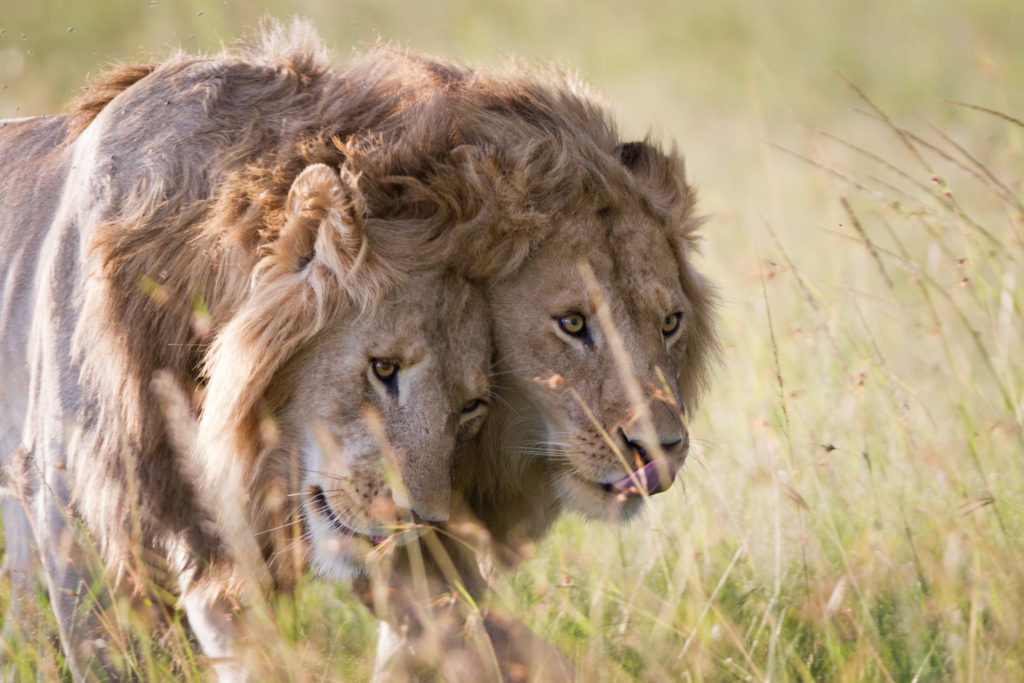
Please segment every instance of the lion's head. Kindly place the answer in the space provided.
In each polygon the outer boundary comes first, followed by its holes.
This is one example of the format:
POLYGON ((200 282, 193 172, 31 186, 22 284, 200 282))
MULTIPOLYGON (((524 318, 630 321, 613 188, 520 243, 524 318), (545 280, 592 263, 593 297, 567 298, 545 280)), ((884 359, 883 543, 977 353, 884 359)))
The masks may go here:
POLYGON ((310 537, 313 559, 322 572, 338 579, 364 567, 364 552, 394 532, 404 522, 441 522, 448 518, 451 493, 453 460, 458 445, 476 433, 487 410, 487 369, 489 338, 481 295, 437 273, 423 273, 413 277, 373 312, 333 324, 296 358, 295 392, 277 422, 285 443, 297 449, 301 468, 298 489, 310 537))
MULTIPOLYGON (((490 249, 504 265, 488 282, 488 302, 495 338, 495 391, 499 397, 468 463, 462 486, 476 513, 498 537, 518 534, 536 538, 565 507, 599 519, 625 519, 636 513, 645 497, 668 489, 688 454, 687 420, 705 387, 716 350, 713 289, 694 267, 701 221, 695 212, 695 194, 686 179, 682 158, 649 140, 623 143, 606 109, 573 73, 540 73, 514 65, 500 72, 475 72, 453 88, 451 136, 474 149, 479 174, 487 178, 499 203, 490 249)), ((455 67, 427 63, 423 69, 452 77, 455 67)))
MULTIPOLYGON (((249 494, 254 531, 273 534, 284 519, 304 518, 308 530, 309 552, 321 572, 342 579, 364 569, 365 552, 407 522, 439 522, 448 518, 456 446, 475 434, 487 410, 487 367, 490 360, 490 338, 481 288, 442 266, 398 274, 374 252, 364 234, 382 226, 380 221, 369 220, 356 175, 345 166, 340 174, 322 163, 305 168, 290 188, 283 228, 257 266, 251 291, 237 312, 216 335, 204 367, 208 381, 196 445, 208 487, 235 481, 249 494)), ((282 538, 273 547, 286 547, 290 539, 282 538)))
MULTIPOLYGON (((491 286, 489 299, 496 332, 498 391, 513 398, 511 408, 534 416, 532 452, 546 451, 546 468, 556 497, 567 507, 595 518, 627 518, 639 509, 644 493, 655 494, 668 488, 687 455, 689 442, 686 418, 704 385, 708 356, 714 349, 709 290, 690 262, 698 219, 692 214, 694 199, 678 162, 647 143, 628 143, 609 150, 604 161, 605 191, 592 195, 592 202, 561 221, 557 229, 514 275, 491 286)), ((505 421, 521 419, 498 414, 488 427, 489 437, 517 447, 505 421)))

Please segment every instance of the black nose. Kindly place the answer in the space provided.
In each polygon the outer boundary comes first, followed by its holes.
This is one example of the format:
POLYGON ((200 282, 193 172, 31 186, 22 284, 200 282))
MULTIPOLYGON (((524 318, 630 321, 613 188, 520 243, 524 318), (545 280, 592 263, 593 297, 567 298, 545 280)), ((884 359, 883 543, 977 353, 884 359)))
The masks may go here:
MULTIPOLYGON (((648 464, 653 461, 648 449, 643 444, 638 441, 632 440, 627 437, 624 431, 620 429, 620 434, 628 449, 637 455, 643 464, 648 464)), ((661 443, 660 446, 663 454, 667 455, 676 451, 684 441, 683 437, 670 441, 661 443)))
POLYGON ((651 462, 651 459, 647 449, 639 441, 635 441, 628 438, 623 430, 620 429, 620 434, 628 450, 635 453, 644 464, 651 462))
POLYGON ((678 438, 678 439, 660 444, 663 451, 667 454, 675 451, 679 449, 680 445, 683 444, 684 440, 683 438, 678 438))

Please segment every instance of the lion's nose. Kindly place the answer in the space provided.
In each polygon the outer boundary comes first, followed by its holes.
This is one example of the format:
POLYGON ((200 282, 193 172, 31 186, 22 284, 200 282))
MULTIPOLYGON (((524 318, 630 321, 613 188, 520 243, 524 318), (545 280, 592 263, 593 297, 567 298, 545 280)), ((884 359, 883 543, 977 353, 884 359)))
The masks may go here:
POLYGON ((672 485, 676 473, 688 450, 688 433, 680 418, 674 416, 671 420, 658 420, 654 426, 654 434, 657 438, 657 447, 652 447, 650 442, 643 440, 639 434, 639 426, 634 422, 620 429, 620 434, 629 454, 635 458, 635 471, 611 485, 612 489, 622 493, 639 494, 642 487, 650 496, 666 490, 672 485))
POLYGON ((629 450, 635 453, 644 464, 659 456, 657 445, 665 457, 678 458, 681 451, 683 456, 688 445, 688 438, 683 409, 658 398, 652 398, 648 404, 649 410, 645 419, 638 414, 633 416, 620 427, 620 433, 629 450), (648 418, 650 423, 645 424, 641 421, 648 418))
POLYGON ((431 490, 423 490, 411 491, 398 489, 391 492, 391 496, 395 504, 401 512, 401 519, 427 523, 437 523, 447 521, 449 517, 450 499, 450 489, 439 486, 431 490))
POLYGON ((448 520, 452 497, 451 476, 448 472, 439 472, 429 468, 410 470, 402 475, 401 486, 392 487, 391 494, 396 503, 407 511, 406 519, 415 519, 425 522, 442 522, 448 520))
MULTIPOLYGON (((652 462, 651 450, 638 440, 633 440, 629 438, 623 433, 624 440, 629 451, 636 454, 643 465, 652 462)), ((684 442, 688 441, 685 434, 681 434, 667 441, 663 441, 659 444, 661 452, 666 456, 676 456, 681 450, 685 450, 684 442)))

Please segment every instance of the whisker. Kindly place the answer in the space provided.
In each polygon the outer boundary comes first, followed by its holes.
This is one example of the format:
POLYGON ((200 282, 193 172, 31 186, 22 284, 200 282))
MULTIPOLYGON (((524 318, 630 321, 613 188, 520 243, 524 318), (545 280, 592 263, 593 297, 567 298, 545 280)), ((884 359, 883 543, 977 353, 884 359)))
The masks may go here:
POLYGON ((305 538, 305 534, 301 534, 298 538, 294 539, 279 550, 271 555, 267 560, 267 565, 272 567, 281 557, 281 556, 291 552, 295 548, 303 544, 312 542, 312 538, 305 538))
POLYGON ((330 478, 338 478, 338 474, 324 471, 309 469, 300 466, 297 468, 299 472, 306 474, 313 474, 330 478))
POLYGON ((506 407, 510 409, 515 408, 508 401, 497 392, 490 388, 484 395, 489 399, 502 404, 506 407))
POLYGON ((294 520, 290 520, 282 524, 257 531, 253 534, 257 537, 267 535, 277 531, 285 530, 301 522, 301 519, 296 519, 294 520))

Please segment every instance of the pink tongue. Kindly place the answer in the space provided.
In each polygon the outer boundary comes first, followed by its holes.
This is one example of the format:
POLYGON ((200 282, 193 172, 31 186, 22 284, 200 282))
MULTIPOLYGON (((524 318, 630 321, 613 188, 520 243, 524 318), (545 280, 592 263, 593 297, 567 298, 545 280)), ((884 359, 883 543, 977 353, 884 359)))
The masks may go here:
POLYGON ((637 487, 637 482, 651 495, 659 493, 669 488, 673 482, 678 466, 666 459, 649 463, 629 476, 622 478, 611 485, 612 489, 618 492, 630 494, 639 495, 640 491, 637 487))

